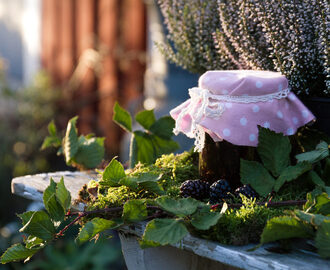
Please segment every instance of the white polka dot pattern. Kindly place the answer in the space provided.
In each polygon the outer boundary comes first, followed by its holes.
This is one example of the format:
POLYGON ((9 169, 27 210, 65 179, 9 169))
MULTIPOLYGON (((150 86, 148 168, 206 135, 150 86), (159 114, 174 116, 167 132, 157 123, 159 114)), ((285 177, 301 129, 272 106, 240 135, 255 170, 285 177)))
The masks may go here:
POLYGON ((230 129, 227 128, 223 130, 223 135, 227 137, 231 135, 231 133, 230 129))
POLYGON ((244 117, 243 116, 240 120, 240 124, 243 126, 246 126, 247 122, 247 119, 244 117))

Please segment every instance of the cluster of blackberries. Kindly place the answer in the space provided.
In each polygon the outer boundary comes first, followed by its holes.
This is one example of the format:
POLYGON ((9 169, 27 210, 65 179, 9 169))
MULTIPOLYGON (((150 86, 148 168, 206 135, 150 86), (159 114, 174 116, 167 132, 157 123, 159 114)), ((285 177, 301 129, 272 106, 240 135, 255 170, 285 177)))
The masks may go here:
POLYGON ((184 182, 183 182, 180 188, 180 190, 181 196, 186 197, 191 197, 200 200, 207 198, 208 198, 210 190, 210 187, 208 183, 204 181, 200 180, 188 180, 184 182))
MULTIPOLYGON (((219 180, 215 182, 210 186, 206 181, 198 180, 187 180, 183 182, 180 188, 180 192, 181 196, 186 197, 191 197, 200 200, 207 199, 209 198, 211 204, 222 202, 227 199, 228 199, 232 196, 230 187, 229 183, 225 180, 219 180)), ((245 196, 249 198, 256 198, 257 194, 250 185, 245 185, 238 188, 234 191, 233 195, 239 198, 239 194, 243 194, 245 196)))

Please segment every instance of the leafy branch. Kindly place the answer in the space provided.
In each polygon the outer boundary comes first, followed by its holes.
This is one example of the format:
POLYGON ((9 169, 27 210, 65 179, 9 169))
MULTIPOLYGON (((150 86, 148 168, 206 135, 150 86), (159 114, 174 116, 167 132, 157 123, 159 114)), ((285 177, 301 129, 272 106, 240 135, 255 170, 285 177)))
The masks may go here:
MULTIPOLYGON (((132 199, 125 202, 122 206, 116 207, 109 207, 89 211, 71 212, 69 210, 71 206, 71 196, 69 192, 65 187, 63 177, 59 183, 55 183, 52 178, 49 185, 44 192, 43 199, 45 207, 45 211, 30 211, 19 215, 22 221, 22 227, 19 231, 27 235, 23 243, 14 245, 7 249, 1 257, 0 262, 4 264, 9 262, 21 260, 29 260, 35 253, 62 236, 69 229, 74 225, 84 223, 76 239, 78 243, 86 242, 105 230, 117 228, 121 226, 151 219, 146 226, 145 231, 141 240, 141 246, 145 247, 150 246, 172 244, 176 243, 188 234, 188 228, 192 225, 195 229, 202 230, 207 230, 217 223, 223 213, 212 210, 210 206, 194 199, 190 198, 176 199, 166 196, 161 196, 156 199, 132 199), (68 223, 70 218, 74 219, 68 223)), ((143 174, 135 178, 130 178, 126 176, 122 166, 119 162, 113 159, 103 173, 101 184, 120 185, 121 181, 130 186, 144 184, 149 182, 158 184, 154 176, 143 174)), ((155 187, 152 185, 143 185, 144 189, 154 193, 155 187)))
POLYGON ((114 113, 113 120, 127 132, 131 133, 130 154, 130 168, 132 168, 139 162, 147 164, 151 164, 155 162, 155 160, 163 154, 168 154, 178 149, 178 144, 171 139, 175 122, 171 117, 167 116, 162 117, 156 120, 153 110, 145 110, 140 112, 135 115, 135 119, 144 129, 144 131, 138 130, 132 131, 132 117, 129 112, 123 109, 117 102, 114 107, 114 113))
MULTIPOLYGON (((329 157, 328 143, 322 141, 322 142, 317 145, 315 150, 303 153, 296 156, 298 162, 294 165, 290 165, 290 161, 291 145, 288 137, 280 133, 276 133, 268 129, 263 128, 259 126, 259 142, 257 148, 258 153, 262 162, 250 161, 241 159, 240 173, 241 177, 241 182, 244 184, 250 184, 258 193, 260 195, 264 197, 273 192, 278 192, 285 183, 293 181, 306 173, 309 178, 316 186, 320 186, 325 189, 329 188, 313 169, 315 163, 319 162, 325 158, 329 157)), ((323 173, 322 171, 322 176, 327 176, 323 173)))
POLYGON ((330 198, 328 194, 324 193, 314 195, 310 193, 307 196, 307 201, 304 207, 304 211, 298 210, 291 211, 289 215, 273 218, 268 221, 266 227, 265 227, 261 236, 261 244, 281 240, 299 238, 315 239, 315 245, 321 257, 326 258, 330 258, 330 204, 330 198))
POLYGON ((105 150, 104 149, 104 138, 96 137, 92 134, 78 136, 78 131, 76 125, 78 118, 77 116, 69 120, 64 138, 61 140, 59 136, 55 125, 53 121, 48 125, 48 129, 50 135, 46 137, 41 148, 41 149, 45 149, 49 147, 54 147, 59 148, 58 155, 63 154, 67 165, 76 167, 84 169, 91 169, 96 167, 100 164, 103 159, 105 150))

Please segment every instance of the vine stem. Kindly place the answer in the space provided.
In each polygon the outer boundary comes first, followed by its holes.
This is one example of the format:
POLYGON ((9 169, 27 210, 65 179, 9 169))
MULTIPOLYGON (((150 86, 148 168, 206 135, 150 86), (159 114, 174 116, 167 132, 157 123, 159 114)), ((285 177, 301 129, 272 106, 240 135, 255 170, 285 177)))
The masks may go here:
MULTIPOLYGON (((287 201, 274 202, 270 201, 265 203, 266 202, 257 202, 256 204, 261 206, 272 207, 276 207, 291 206, 295 206, 304 205, 306 202, 306 200, 289 200, 287 201)), ((228 204, 228 208, 239 208, 243 206, 243 204, 237 203, 235 204, 228 204)), ((216 204, 211 206, 211 209, 217 209, 218 207, 222 207, 222 204, 216 204)))
MULTIPOLYGON (((122 207, 107 208, 89 211, 73 212, 69 210, 65 216, 69 217, 78 215, 77 216, 74 220, 73 220, 60 231, 56 234, 56 237, 60 237, 72 226, 82 218, 88 216, 88 215, 97 214, 111 213, 122 212, 124 207, 120 206, 122 207)), ((159 213, 155 213, 154 215, 148 216, 148 219, 158 217, 162 215, 163 215, 162 209, 156 206, 147 206, 148 211, 149 210, 153 210, 162 211, 159 213)))

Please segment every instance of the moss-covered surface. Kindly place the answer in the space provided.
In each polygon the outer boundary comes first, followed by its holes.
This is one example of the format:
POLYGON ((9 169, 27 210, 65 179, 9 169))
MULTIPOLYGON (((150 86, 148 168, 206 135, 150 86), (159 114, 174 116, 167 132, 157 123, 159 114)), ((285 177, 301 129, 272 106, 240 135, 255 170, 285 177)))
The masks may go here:
MULTIPOLYGON (((228 208, 219 220, 217 224, 206 231, 198 231, 191 229, 191 233, 200 237, 220 242, 220 243, 234 245, 244 245, 250 243, 258 243, 262 232, 268 220, 273 217, 284 215, 286 211, 295 207, 268 208, 268 207, 257 205, 256 200, 252 200, 242 197, 243 205, 241 208, 237 209, 228 208)), ((198 154, 191 152, 185 152, 178 155, 171 154, 160 157, 154 164, 150 165, 137 164, 134 169, 126 171, 127 175, 135 176, 141 173, 148 172, 163 175, 159 181, 166 194, 172 197, 180 197, 180 184, 186 180, 198 178, 198 154)), ((89 210, 120 206, 130 199, 142 198, 153 199, 159 196, 142 189, 134 192, 125 186, 105 188, 99 186, 98 195, 94 196, 87 191, 95 188, 96 182, 91 181, 84 189, 82 193, 85 197, 81 196, 87 204, 89 210)), ((273 196, 273 201, 296 200, 305 199, 310 184, 302 179, 298 179, 301 183, 297 186, 296 180, 286 185, 282 188, 281 192, 273 196)), ((242 200, 234 197, 226 203, 235 203, 240 202, 242 200)), ((265 198, 260 198, 259 201, 265 201, 265 198)))

